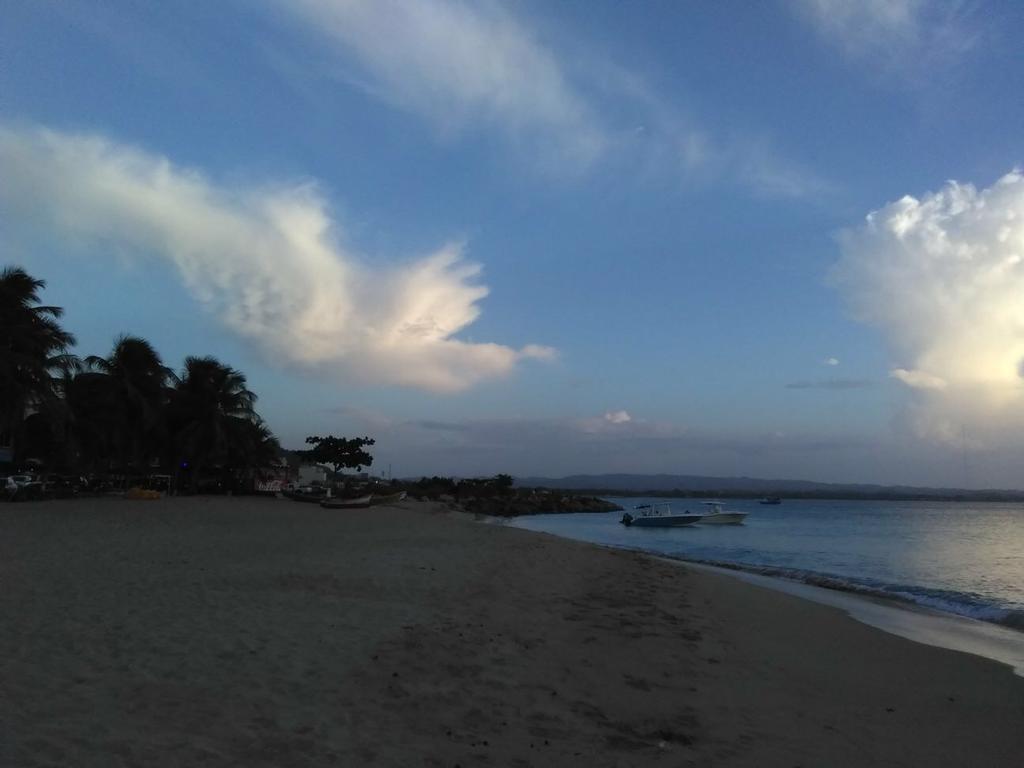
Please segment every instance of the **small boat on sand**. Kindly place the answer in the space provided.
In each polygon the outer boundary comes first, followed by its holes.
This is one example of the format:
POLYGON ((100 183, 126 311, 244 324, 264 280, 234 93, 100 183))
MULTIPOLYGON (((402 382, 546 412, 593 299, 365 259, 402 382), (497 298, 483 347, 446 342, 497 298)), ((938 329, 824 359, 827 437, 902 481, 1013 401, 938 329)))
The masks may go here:
POLYGON ((707 513, 699 518, 700 524, 733 525, 743 524, 748 513, 744 512, 728 511, 724 510, 722 502, 712 501, 714 502, 703 502, 708 511, 707 513))
POLYGON ((340 509, 363 508, 374 506, 379 506, 399 503, 406 498, 406 492, 402 491, 394 494, 384 495, 377 495, 371 494, 353 498, 335 498, 325 499, 320 502, 321 507, 332 509, 340 509))
POLYGON ((404 500, 407 495, 405 491, 402 491, 394 494, 384 495, 372 495, 370 499, 370 506, 375 506, 395 504, 404 500))
POLYGON ((323 489, 316 488, 290 489, 281 491, 281 495, 294 501, 309 503, 319 503, 327 498, 326 493, 323 489))
POLYGON ((628 512, 623 515, 620 521, 623 525, 643 527, 675 527, 691 525, 701 520, 704 516, 685 513, 679 514, 672 511, 670 503, 645 504, 634 507, 632 513, 628 512))
POLYGON ((320 501, 320 506, 324 508, 333 509, 365 508, 371 506, 372 500, 372 495, 364 495, 364 496, 353 498, 327 498, 320 501))

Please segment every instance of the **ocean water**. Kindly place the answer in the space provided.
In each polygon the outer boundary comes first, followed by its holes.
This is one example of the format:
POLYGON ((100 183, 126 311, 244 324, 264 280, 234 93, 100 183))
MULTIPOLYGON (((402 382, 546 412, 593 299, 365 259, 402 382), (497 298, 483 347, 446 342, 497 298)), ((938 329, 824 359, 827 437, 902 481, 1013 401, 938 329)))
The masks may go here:
MULTIPOLYGON (((694 526, 660 529, 626 527, 619 523, 622 513, 544 514, 514 519, 510 525, 580 540, 742 570, 828 588, 911 604, 999 625, 1019 631, 1024 641, 1024 503, 836 501, 786 500, 779 506, 759 505, 756 500, 726 501, 725 509, 750 512, 744 526, 694 526)), ((677 511, 702 509, 699 501, 687 499, 611 498, 626 509, 641 503, 669 501, 677 511)))

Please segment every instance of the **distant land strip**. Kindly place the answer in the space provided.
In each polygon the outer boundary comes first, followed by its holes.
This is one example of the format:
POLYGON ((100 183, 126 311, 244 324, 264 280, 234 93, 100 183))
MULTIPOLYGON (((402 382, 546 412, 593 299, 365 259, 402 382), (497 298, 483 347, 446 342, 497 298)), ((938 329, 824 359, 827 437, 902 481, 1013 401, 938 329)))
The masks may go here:
POLYGON ((749 499, 776 496, 786 499, 912 501, 971 501, 1024 502, 1024 491, 1013 489, 971 489, 827 483, 798 480, 769 480, 743 477, 731 478, 696 476, 651 475, 584 475, 559 478, 527 477, 516 479, 516 486, 561 489, 594 496, 689 498, 717 498, 749 499))

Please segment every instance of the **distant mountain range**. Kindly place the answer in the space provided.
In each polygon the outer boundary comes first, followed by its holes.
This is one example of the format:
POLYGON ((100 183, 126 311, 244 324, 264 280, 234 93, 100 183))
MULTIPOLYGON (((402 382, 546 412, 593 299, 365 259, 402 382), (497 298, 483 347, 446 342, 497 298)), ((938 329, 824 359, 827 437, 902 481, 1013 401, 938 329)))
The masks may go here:
POLYGON ((599 492, 609 495, 614 491, 633 496, 655 491, 658 495, 755 497, 766 495, 797 497, 831 498, 929 499, 1024 500, 1024 491, 1016 490, 936 488, 894 485, 825 483, 800 480, 658 474, 601 474, 597 475, 575 475, 559 478, 531 477, 516 478, 516 486, 599 492))

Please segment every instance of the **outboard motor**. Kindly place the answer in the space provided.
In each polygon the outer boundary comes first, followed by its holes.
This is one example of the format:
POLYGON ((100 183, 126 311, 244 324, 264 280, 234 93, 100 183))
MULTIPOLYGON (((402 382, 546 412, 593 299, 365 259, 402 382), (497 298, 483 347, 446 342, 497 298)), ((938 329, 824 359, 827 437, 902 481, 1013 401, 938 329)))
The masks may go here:
POLYGON ((627 512, 623 516, 620 522, 624 525, 628 526, 632 524, 633 519, 634 519, 632 515, 627 512))

